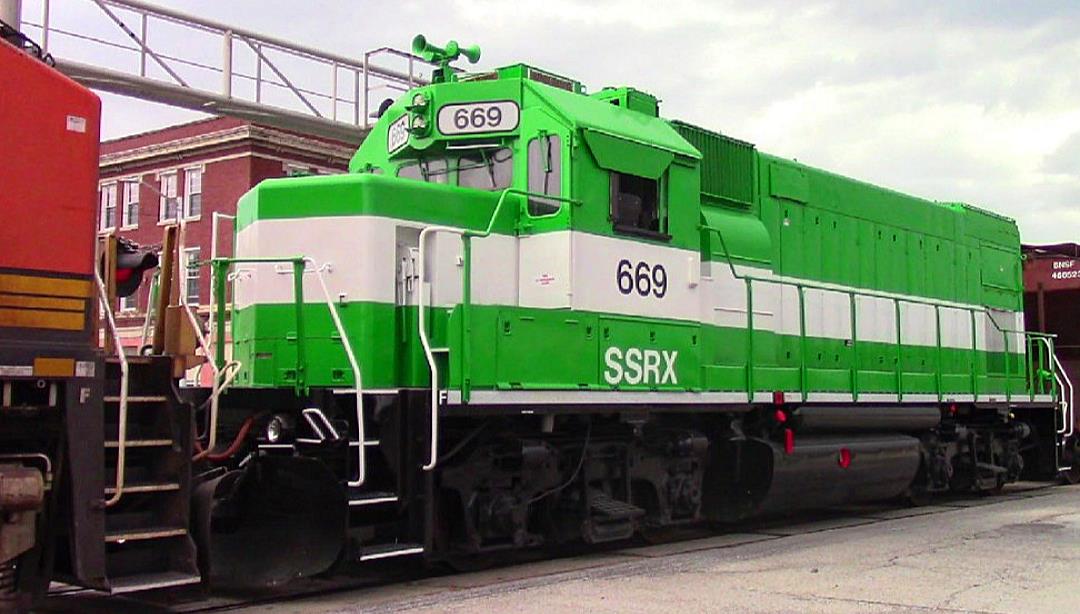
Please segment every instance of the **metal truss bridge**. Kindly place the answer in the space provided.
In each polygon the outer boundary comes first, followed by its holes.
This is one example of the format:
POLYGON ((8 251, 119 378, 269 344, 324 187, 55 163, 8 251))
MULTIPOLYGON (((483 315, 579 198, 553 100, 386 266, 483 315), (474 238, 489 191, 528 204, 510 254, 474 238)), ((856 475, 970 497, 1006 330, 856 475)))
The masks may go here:
POLYGON ((389 48, 372 49, 358 59, 335 54, 136 0, 6 0, 8 11, 21 12, 21 30, 28 36, 37 40, 62 72, 90 88, 212 114, 231 116, 262 124, 358 144, 366 133, 381 102, 428 80, 431 66, 415 55, 389 48))

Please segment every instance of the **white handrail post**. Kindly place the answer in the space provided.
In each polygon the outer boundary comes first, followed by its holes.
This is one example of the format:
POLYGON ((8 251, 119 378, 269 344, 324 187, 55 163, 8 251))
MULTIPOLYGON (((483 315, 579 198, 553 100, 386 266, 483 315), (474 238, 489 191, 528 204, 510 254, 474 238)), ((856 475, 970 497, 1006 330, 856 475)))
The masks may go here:
POLYGON ((1066 371, 1055 353, 1052 353, 1052 359, 1056 368, 1060 373, 1060 377, 1066 385, 1062 386, 1063 397, 1066 390, 1068 391, 1067 400, 1063 399, 1065 405, 1063 414, 1064 414, 1065 423, 1060 431, 1065 439, 1073 435, 1074 430, 1073 401, 1074 390, 1073 385, 1066 371))
POLYGON ((141 333, 139 347, 140 352, 146 344, 150 329, 152 316, 154 312, 154 305, 158 291, 160 276, 160 271, 155 271, 151 278, 150 290, 148 293, 148 300, 141 333))
POLYGON ((116 504, 122 497, 125 480, 126 464, 127 420, 129 371, 129 367, 111 308, 106 298, 107 292, 99 271, 95 268, 95 278, 99 299, 99 303, 106 320, 107 327, 112 335, 118 358, 120 363, 121 373, 118 422, 117 457, 115 484, 115 492, 105 503, 106 507, 116 504))
MULTIPOLYGON (((221 219, 235 220, 235 215, 227 214, 215 211, 212 215, 211 242, 211 250, 210 261, 212 262, 218 258, 218 245, 219 223, 221 219)), ((208 332, 207 336, 211 345, 216 338, 214 333, 215 319, 212 314, 216 313, 216 294, 211 290, 209 302, 209 312, 211 316, 208 320, 208 332)), ((212 348, 208 346, 206 349, 209 357, 212 353, 212 348)), ((211 277, 211 283, 213 286, 213 280, 211 277)))
MULTIPOLYGON (((230 361, 220 368, 215 364, 207 337, 203 334, 199 320, 187 300, 186 283, 181 285, 179 301, 196 337, 198 344, 202 349, 213 374, 213 383, 210 399, 210 421, 207 445, 202 453, 196 455, 193 460, 200 460, 210 454, 217 442, 220 396, 239 372, 241 363, 237 361, 230 361)), ((178 206, 179 233, 178 240, 178 250, 183 257, 186 244, 186 224, 185 213, 182 202, 178 206)), ((182 274, 186 276, 190 264, 184 255, 182 274)), ((212 238, 211 252, 216 252, 216 232, 212 238)), ((212 216, 214 222, 218 219, 212 216)))
POLYGON ((50 0, 43 0, 42 7, 42 32, 41 45, 43 52, 48 53, 49 49, 50 12, 50 0))
POLYGON ((363 413, 363 392, 361 371, 338 311, 327 286, 323 272, 331 270, 331 264, 327 263, 320 267, 310 258, 304 257, 305 263, 310 263, 321 288, 333 322, 340 337, 354 377, 355 408, 358 434, 357 459, 358 471, 357 479, 348 481, 349 487, 359 487, 363 485, 366 479, 366 462, 364 449, 365 435, 365 429, 363 413))
POLYGON ((1060 391, 1061 397, 1059 404, 1063 418, 1063 425, 1055 430, 1063 440, 1072 436, 1075 430, 1074 419, 1074 388, 1067 372, 1058 358, 1048 338, 1036 337, 1046 349, 1049 358, 1051 373, 1055 380, 1060 391))
POLYGON ((429 368, 431 376, 430 389, 430 438, 429 460, 422 468, 425 472, 433 470, 437 464, 439 404, 438 391, 438 368, 427 332, 424 301, 425 294, 424 287, 425 280, 426 260, 425 253, 427 236, 433 233, 444 232, 461 235, 465 234, 462 229, 444 226, 428 226, 421 231, 418 241, 418 277, 419 283, 418 302, 418 330, 421 342, 429 368))
MULTIPOLYGON (((438 369, 427 332, 424 302, 424 285, 426 264, 426 240, 429 234, 444 232, 464 237, 484 238, 491 235, 497 218, 508 195, 512 193, 524 196, 545 197, 563 202, 572 203, 577 202, 567 198, 534 193, 514 188, 504 188, 501 193, 484 230, 480 232, 446 226, 428 226, 421 230, 418 240, 418 278, 419 284, 418 303, 418 332, 431 375, 430 395, 431 394, 430 424, 431 431, 430 440, 429 461, 421 468, 426 471, 432 471, 437 465, 438 425, 439 420, 438 369)), ((466 261, 465 270, 469 272, 469 265, 466 261)))
POLYGON ((231 30, 226 30, 223 35, 223 67, 222 71, 223 75, 222 91, 222 95, 227 98, 232 98, 233 66, 233 34, 231 30))

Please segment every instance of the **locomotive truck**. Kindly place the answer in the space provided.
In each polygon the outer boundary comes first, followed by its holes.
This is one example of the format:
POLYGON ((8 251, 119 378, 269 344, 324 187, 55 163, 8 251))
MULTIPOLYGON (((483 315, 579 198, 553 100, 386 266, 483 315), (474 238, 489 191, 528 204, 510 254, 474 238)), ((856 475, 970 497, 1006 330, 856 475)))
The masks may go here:
POLYGON ((469 74, 450 65, 461 56, 477 62, 480 50, 450 42, 442 49, 417 36, 413 50, 438 65, 431 83, 411 90, 385 108, 343 175, 274 179, 259 184, 238 202, 233 254, 208 260, 214 285, 211 335, 200 340, 215 385, 204 389, 178 389, 161 354, 130 358, 145 371, 124 381, 115 368, 102 375, 104 439, 95 466, 68 459, 69 485, 96 488, 94 501, 70 500, 60 517, 89 513, 105 530, 57 561, 59 574, 81 584, 114 591, 204 581, 213 586, 266 585, 330 571, 341 564, 405 556, 471 566, 510 550, 627 539, 681 525, 728 522, 803 508, 897 498, 918 504, 943 491, 992 493, 1019 478, 1048 479, 1072 471, 1075 442, 1071 384, 1053 354, 1053 336, 1024 330, 1018 229, 1012 220, 967 204, 926 201, 774 156, 719 132, 660 116, 658 98, 628 86, 588 92, 580 82, 523 63, 469 74))

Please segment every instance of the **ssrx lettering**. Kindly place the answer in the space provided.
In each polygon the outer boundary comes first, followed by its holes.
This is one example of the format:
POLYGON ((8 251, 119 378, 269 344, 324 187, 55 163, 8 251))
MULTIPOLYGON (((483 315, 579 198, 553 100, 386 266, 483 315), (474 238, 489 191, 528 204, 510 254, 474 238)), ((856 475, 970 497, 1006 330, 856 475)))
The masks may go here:
POLYGON ((622 383, 632 385, 677 385, 676 363, 678 351, 643 349, 634 347, 623 350, 614 346, 607 349, 604 356, 606 368, 604 374, 605 381, 612 386, 622 383))

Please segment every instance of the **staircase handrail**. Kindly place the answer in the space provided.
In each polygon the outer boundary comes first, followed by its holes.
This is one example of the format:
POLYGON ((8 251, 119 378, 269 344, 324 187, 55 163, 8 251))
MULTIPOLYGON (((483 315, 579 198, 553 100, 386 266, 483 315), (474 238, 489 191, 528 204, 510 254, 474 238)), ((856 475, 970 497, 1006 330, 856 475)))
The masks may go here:
POLYGON ((106 299, 107 293, 104 282, 96 266, 94 274, 100 306, 105 318, 109 332, 112 336, 121 371, 119 398, 117 453, 115 488, 113 495, 104 502, 106 507, 114 505, 122 498, 125 482, 126 460, 127 424, 129 374, 129 366, 111 307, 106 299))

